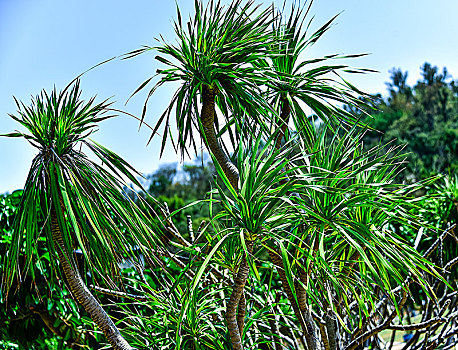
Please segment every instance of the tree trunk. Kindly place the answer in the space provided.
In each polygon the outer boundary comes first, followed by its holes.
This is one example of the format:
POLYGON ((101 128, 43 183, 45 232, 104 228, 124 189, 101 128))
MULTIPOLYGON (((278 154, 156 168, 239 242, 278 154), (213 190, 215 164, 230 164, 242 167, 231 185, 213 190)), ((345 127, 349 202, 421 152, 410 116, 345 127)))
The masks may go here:
POLYGON ((239 173, 237 168, 231 161, 220 145, 217 138, 214 126, 215 120, 215 101, 216 91, 211 87, 203 84, 202 98, 203 102, 201 114, 202 132, 207 148, 211 152, 218 162, 234 189, 238 189, 238 181, 239 173))
MULTIPOLYGON (((235 279, 232 293, 229 301, 227 305, 226 318, 227 323, 230 336, 232 344, 234 350, 243 350, 241 337, 242 333, 239 329, 239 326, 237 322, 236 311, 248 277, 249 271, 249 266, 248 266, 246 253, 244 252, 242 255, 242 259, 237 275, 235 279)), ((252 253, 254 241, 250 240, 246 241, 248 255, 252 253)), ((243 309, 243 316, 245 312, 243 309)))
POLYGON ((281 146, 281 143, 285 135, 286 131, 288 127, 289 120, 291 109, 289 102, 286 98, 281 98, 282 104, 282 108, 280 116, 280 124, 279 122, 280 129, 276 141, 276 147, 278 150, 281 146))
MULTIPOLYGON (((203 103, 201 113, 202 135, 208 149, 216 159, 234 189, 238 189, 239 172, 236 166, 232 162, 219 143, 215 130, 215 98, 217 93, 214 88, 207 85, 203 85, 202 96, 203 103)), ((246 301, 243 289, 245 285, 248 274, 248 267, 245 254, 243 254, 241 264, 236 278, 234 282, 234 286, 230 301, 227 307, 226 317, 229 331, 234 349, 242 349, 241 336, 243 332, 246 309, 246 301)), ((252 252, 253 242, 246 242, 250 244, 249 254, 252 252)))
POLYGON ((301 326, 304 335, 306 339, 309 350, 313 350, 317 349, 316 338, 313 321, 312 323, 311 318, 307 311, 305 317, 300 309, 298 304, 295 299, 292 291, 288 282, 284 268, 283 260, 278 253, 268 249, 269 257, 273 263, 277 268, 284 291, 285 290, 287 297, 298 320, 301 326), (307 315, 310 318, 306 318, 307 315))
POLYGON ((240 335, 241 336, 242 336, 244 327, 244 321, 246 314, 246 300, 244 291, 242 290, 238 306, 237 317, 237 323, 240 335))
POLYGON ((306 291, 302 284, 307 286, 309 274, 302 268, 298 266, 299 278, 301 283, 297 283, 297 288, 296 288, 298 304, 300 310, 306 326, 305 332, 306 332, 305 336, 307 341, 308 348, 312 350, 313 349, 317 349, 317 345, 316 338, 317 340, 316 332, 316 328, 309 308, 307 304, 306 295, 306 291))
POLYGON ((90 292, 84 283, 80 274, 71 264, 72 260, 71 256, 66 250, 63 239, 61 230, 57 218, 56 209, 52 203, 50 216, 51 222, 51 226, 53 241, 55 245, 62 268, 70 290, 75 298, 83 307, 95 323, 103 332, 108 341, 112 346, 114 350, 134 350, 122 336, 113 322, 90 292))

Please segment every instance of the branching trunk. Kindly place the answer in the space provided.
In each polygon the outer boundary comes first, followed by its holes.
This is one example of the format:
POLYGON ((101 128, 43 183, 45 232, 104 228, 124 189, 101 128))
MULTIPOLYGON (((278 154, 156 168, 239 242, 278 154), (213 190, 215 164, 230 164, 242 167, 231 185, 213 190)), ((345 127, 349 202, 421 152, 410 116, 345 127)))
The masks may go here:
POLYGON ((303 286, 307 285, 307 280, 308 276, 304 269, 298 265, 297 270, 298 268, 299 279, 301 283, 296 283, 296 287, 298 303, 300 310, 303 312, 307 310, 306 295, 306 291, 304 287, 303 286))
MULTIPOLYGON (((241 334, 237 320, 236 314, 240 299, 244 289, 249 272, 249 265, 248 265, 246 253, 244 252, 242 255, 242 260, 236 277, 234 281, 234 285, 230 299, 227 305, 226 318, 227 323, 230 336, 232 344, 234 350, 241 350, 243 349, 242 345, 241 334)), ((252 253, 253 245, 254 241, 248 240, 246 242, 248 255, 252 253)), ((244 316, 244 309, 243 314, 244 316)))
MULTIPOLYGON (((386 329, 390 327, 393 320, 396 316, 397 312, 395 308, 387 318, 383 320, 383 322, 371 330, 368 331, 361 335, 357 338, 347 345, 346 350, 355 350, 359 345, 363 344, 366 340, 382 331, 382 330, 386 329)), ((401 292, 402 297, 398 304, 398 308, 401 309, 407 301, 408 294, 404 289, 401 292)), ((404 283, 406 289, 411 281, 409 277, 404 283)))
POLYGON ((66 250, 63 239, 61 230, 57 219, 57 215, 54 207, 52 207, 50 216, 53 241, 55 245, 62 268, 70 290, 75 298, 83 307, 95 323, 103 332, 108 341, 115 350, 131 350, 133 349, 122 336, 113 322, 90 292, 78 271, 71 264, 71 257, 66 250))

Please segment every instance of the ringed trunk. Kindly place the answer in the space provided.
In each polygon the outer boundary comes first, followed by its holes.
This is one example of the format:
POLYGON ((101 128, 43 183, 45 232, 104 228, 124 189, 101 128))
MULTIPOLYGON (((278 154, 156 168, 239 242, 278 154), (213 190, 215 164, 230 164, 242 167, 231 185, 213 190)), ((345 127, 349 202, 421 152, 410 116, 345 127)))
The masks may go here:
POLYGON ((202 94, 202 98, 203 102, 201 114, 202 131, 207 148, 215 157, 234 189, 238 189, 238 179, 239 175, 237 167, 232 162, 224 151, 219 143, 215 130, 214 123, 215 125, 215 100, 216 92, 214 88, 213 88, 204 84, 202 94))
MULTIPOLYGON (((229 301, 227 305, 226 318, 227 323, 232 345, 234 350, 243 350, 241 335, 242 335, 238 324, 236 314, 238 305, 242 295, 246 282, 249 272, 249 268, 245 251, 242 255, 242 260, 234 282, 232 293, 229 301)), ((253 247, 254 242, 251 240, 247 240, 246 243, 248 255, 252 253, 253 247)), ((245 315, 245 311, 243 309, 243 315, 245 315)))
MULTIPOLYGON (((208 149, 216 159, 234 189, 238 190, 238 185, 239 173, 237 168, 232 162, 220 145, 215 130, 215 99, 217 92, 215 89, 207 85, 203 85, 202 96, 203 103, 201 112, 202 134, 208 149)), ((246 309, 246 300, 243 290, 248 273, 246 258, 244 253, 242 260, 231 297, 232 302, 236 300, 235 304, 228 306, 226 318, 228 321, 228 327, 234 349, 242 349, 241 340, 241 336, 243 332, 246 309), (237 287, 237 283, 242 283, 242 279, 244 285, 237 287), (245 277, 239 275, 242 270, 245 277)), ((248 253, 251 253, 253 245, 251 241, 251 247, 248 253)))
POLYGON ((244 321, 246 313, 246 300, 244 291, 242 290, 238 306, 237 317, 237 323, 240 335, 241 336, 242 336, 244 327, 244 321))
POLYGON ((98 302, 90 292, 78 271, 71 264, 71 258, 65 247, 60 227, 57 219, 56 208, 52 205, 50 217, 51 221, 51 228, 54 245, 55 244, 59 259, 70 290, 76 299, 83 307, 95 323, 103 332, 107 340, 115 350, 134 350, 122 336, 112 320, 106 313, 98 302))

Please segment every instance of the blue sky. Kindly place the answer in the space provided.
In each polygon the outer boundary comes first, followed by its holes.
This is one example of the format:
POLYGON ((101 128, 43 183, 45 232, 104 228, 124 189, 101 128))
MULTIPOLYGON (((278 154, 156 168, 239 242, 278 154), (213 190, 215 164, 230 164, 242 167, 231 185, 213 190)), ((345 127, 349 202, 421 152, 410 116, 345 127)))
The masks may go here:
MULTIPOLYGON (((16 111, 13 96, 27 103, 42 89, 62 88, 76 76, 95 64, 138 48, 142 45, 152 45, 159 34, 173 41, 172 20, 175 16, 175 0, 94 1, 22 0, 0 0, 0 134, 12 131, 19 126, 6 115, 16 111)), ((458 78, 458 21, 458 0, 439 0, 434 2, 423 0, 315 0, 310 14, 316 16, 311 27, 316 29, 337 13, 341 13, 334 26, 307 54, 312 57, 335 53, 371 53, 368 57, 345 62, 354 66, 375 69, 381 73, 347 77, 362 90, 372 93, 385 92, 385 83, 389 78, 389 70, 395 66, 409 71, 409 83, 413 85, 419 77, 419 67, 426 61, 441 67, 446 66, 454 78, 458 78)), ((136 96, 124 107, 125 101, 141 82, 152 75, 159 66, 154 60, 154 52, 129 60, 114 60, 87 73, 82 80, 83 96, 87 98, 97 93, 99 100, 111 97, 116 101, 115 107, 140 116, 145 95, 136 96)), ((149 174, 161 163, 180 160, 169 143, 164 154, 159 160, 160 137, 156 138, 146 147, 150 132, 144 127, 138 133, 138 122, 122 115, 101 124, 100 130, 93 138, 121 155, 140 171, 149 174)), ((31 161, 36 151, 25 140, 0 138, 0 193, 23 187, 31 161)), ((166 105, 173 91, 165 87, 150 100, 147 122, 153 124, 166 105)), ((193 0, 177 0, 183 14, 192 11, 193 0)), ((282 4, 283 0, 274 3, 282 4)))

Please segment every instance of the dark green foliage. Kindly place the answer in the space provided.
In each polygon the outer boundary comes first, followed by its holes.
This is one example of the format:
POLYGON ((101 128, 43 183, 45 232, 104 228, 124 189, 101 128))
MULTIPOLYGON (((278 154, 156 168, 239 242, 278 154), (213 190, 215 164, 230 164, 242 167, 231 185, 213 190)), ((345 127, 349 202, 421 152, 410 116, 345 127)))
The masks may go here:
POLYGON ((209 214, 208 207, 202 203, 191 204, 202 200, 211 189, 214 181, 215 171, 213 164, 208 158, 208 155, 204 154, 204 158, 196 158, 190 163, 186 163, 180 168, 177 163, 164 164, 159 167, 154 173, 147 176, 146 191, 148 195, 140 194, 156 212, 161 212, 161 205, 166 204, 170 213, 173 214, 172 219, 179 231, 183 233, 187 238, 187 216, 190 215, 192 220, 194 230, 197 230, 203 221, 209 221, 209 214))
MULTIPOLYGON (((96 340, 100 341, 100 335, 94 332, 94 328, 91 320, 81 312, 61 280, 51 278, 51 266, 48 251, 44 239, 40 238, 36 243, 39 258, 33 266, 35 273, 33 279, 31 274, 24 275, 20 284, 6 299, 4 294, 0 292, 0 349, 10 349, 7 343, 14 348, 26 350, 31 349, 67 349, 71 347, 75 348, 86 345, 92 348, 96 347, 96 340)), ((12 227, 17 210, 22 198, 23 190, 17 190, 10 194, 0 195, 0 256, 6 256, 12 239, 12 227)), ((0 275, 4 274, 4 264, 0 264, 0 275)), ((27 257, 22 253, 19 261, 24 261, 27 257)))
POLYGON ((366 146, 370 147, 378 143, 381 137, 384 143, 396 138, 398 144, 406 144, 405 151, 409 153, 408 158, 407 171, 400 178, 410 180, 423 178, 438 173, 455 174, 458 170, 458 97, 457 82, 452 79, 445 67, 441 74, 436 66, 425 63, 421 68, 422 77, 412 88, 406 84, 407 73, 395 68, 391 72, 391 81, 388 85, 389 96, 379 100, 378 108, 379 112, 371 113, 374 120, 369 124, 381 133, 368 132, 365 138, 366 146))

